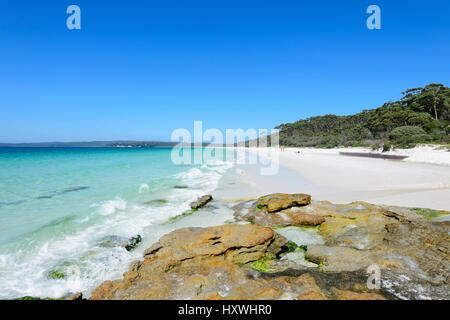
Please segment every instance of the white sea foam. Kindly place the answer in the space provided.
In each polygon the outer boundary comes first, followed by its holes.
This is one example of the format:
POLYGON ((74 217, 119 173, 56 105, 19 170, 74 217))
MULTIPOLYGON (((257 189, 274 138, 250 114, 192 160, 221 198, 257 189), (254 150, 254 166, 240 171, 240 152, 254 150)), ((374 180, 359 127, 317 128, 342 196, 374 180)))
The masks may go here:
POLYGON ((98 204, 94 204, 90 206, 93 207, 99 207, 99 211, 98 212, 102 215, 109 215, 114 213, 118 210, 125 210, 127 205, 126 201, 120 198, 118 198, 114 200, 109 200, 98 204))
POLYGON ((138 193, 141 194, 142 194, 143 191, 145 190, 145 191, 149 190, 149 188, 148 184, 144 184, 146 183, 142 184, 141 185, 139 188, 138 193))
MULTIPOLYGON (((187 185, 189 189, 178 189, 170 188, 163 193, 168 202, 154 207, 120 197, 92 204, 87 215, 76 220, 76 225, 67 233, 57 233, 52 237, 48 236, 48 230, 44 231, 49 239, 44 242, 33 240, 12 247, 7 254, 0 255, 0 298, 10 299, 24 296, 51 297, 55 298, 76 292, 82 292, 88 296, 92 290, 105 280, 117 279, 127 270, 130 262, 141 258, 143 250, 165 233, 189 223, 198 226, 219 224, 231 217, 232 213, 229 209, 221 208, 205 217, 195 216, 180 220, 177 224, 164 224, 168 219, 189 209, 189 203, 198 197, 217 188, 219 180, 226 171, 234 165, 230 162, 217 161, 198 168, 191 168, 173 176, 180 184, 187 185), (102 239, 111 235, 129 238, 141 234, 144 242, 134 250, 129 252, 121 247, 108 248, 101 245, 102 239), (64 278, 51 279, 52 274, 64 274, 64 278)), ((141 184, 136 196, 142 197, 149 194, 145 190, 149 190, 148 184, 141 184)))

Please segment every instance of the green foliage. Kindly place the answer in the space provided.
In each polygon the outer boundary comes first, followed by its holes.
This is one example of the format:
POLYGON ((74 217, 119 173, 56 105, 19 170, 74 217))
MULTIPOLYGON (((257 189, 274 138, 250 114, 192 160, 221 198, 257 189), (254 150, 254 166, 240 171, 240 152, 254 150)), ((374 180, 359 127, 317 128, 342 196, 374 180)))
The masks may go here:
POLYGON ((431 84, 423 88, 410 89, 403 93, 403 97, 398 101, 386 103, 377 109, 365 110, 354 115, 345 116, 327 115, 313 117, 291 123, 282 124, 276 128, 280 130, 280 145, 296 147, 314 147, 331 148, 339 146, 373 146, 374 150, 384 146, 379 142, 387 140, 394 146, 412 146, 418 143, 450 143, 450 89, 440 84, 431 84), (413 127, 417 129, 402 129, 393 131, 400 127, 413 127))
POLYGON ((389 136, 392 141, 397 145, 404 146, 413 146, 417 143, 423 143, 432 142, 432 136, 428 135, 421 127, 415 126, 402 126, 396 128, 392 130, 389 136))
POLYGON ((393 140, 400 139, 406 136, 423 135, 427 133, 420 127, 414 126, 402 126, 396 128, 392 130, 389 137, 393 140))
POLYGON ((382 147, 382 152, 386 152, 390 150, 391 150, 392 146, 389 142, 385 142, 382 147))

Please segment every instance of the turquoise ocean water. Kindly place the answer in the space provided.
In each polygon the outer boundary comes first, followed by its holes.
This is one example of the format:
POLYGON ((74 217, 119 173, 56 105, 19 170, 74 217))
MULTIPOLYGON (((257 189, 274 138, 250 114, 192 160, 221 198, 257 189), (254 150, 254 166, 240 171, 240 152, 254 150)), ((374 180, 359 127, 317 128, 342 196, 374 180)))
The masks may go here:
MULTIPOLYGON (((171 160, 171 149, 110 148, 0 148, 0 298, 9 299, 25 296, 59 297, 78 291, 88 293, 104 280, 118 278, 128 267, 129 262, 140 258, 143 250, 163 234, 184 225, 179 223, 167 224, 169 218, 180 214, 189 208, 189 203, 205 193, 209 193, 216 189, 221 178, 233 165, 230 156, 196 165, 175 165, 171 160), (128 251, 121 247, 107 244, 109 239, 126 239, 140 234, 144 241, 136 250, 128 251)), ((217 214, 211 224, 218 222, 227 210, 223 208, 217 214)), ((199 222, 193 217, 184 224, 195 224, 199 222)))

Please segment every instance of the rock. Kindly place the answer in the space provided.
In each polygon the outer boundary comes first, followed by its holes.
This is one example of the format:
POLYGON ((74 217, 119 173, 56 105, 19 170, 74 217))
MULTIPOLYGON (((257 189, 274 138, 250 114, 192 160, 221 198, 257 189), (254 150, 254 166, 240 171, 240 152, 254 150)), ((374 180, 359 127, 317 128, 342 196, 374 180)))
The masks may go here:
POLYGON ((382 251, 370 251, 358 250, 353 248, 340 246, 336 247, 320 245, 309 245, 306 254, 309 260, 315 263, 325 265, 320 269, 324 272, 344 272, 355 271, 365 269, 371 265, 375 264, 381 267, 397 268, 406 263, 406 260, 396 254, 382 251))
POLYGON ((277 212, 272 213, 262 210, 254 210, 244 217, 244 220, 251 221, 259 225, 264 226, 271 227, 294 226, 316 226, 321 224, 326 221, 322 215, 303 211, 297 207, 293 207, 288 209, 277 212))
POLYGON ((83 296, 81 292, 74 294, 64 299, 67 300, 72 300, 74 301, 79 300, 83 300, 83 296))
POLYGON ((194 202, 190 203, 190 207, 193 209, 198 209, 202 207, 212 200, 213 199, 211 195, 205 195, 199 198, 194 202))
POLYGON ((265 210, 269 212, 275 212, 280 210, 289 208, 295 206, 301 206, 309 204, 311 201, 311 196, 306 194, 291 194, 276 193, 260 197, 257 201, 257 207, 265 210))
POLYGON ((321 236, 317 233, 320 231, 316 228, 292 227, 284 227, 282 228, 276 228, 275 231, 279 234, 283 236, 288 240, 294 242, 298 246, 308 246, 314 244, 323 244, 324 242, 321 236))
POLYGON ((99 246, 106 248, 123 247, 125 247, 128 243, 129 238, 128 240, 126 237, 123 237, 115 235, 110 235, 112 236, 108 236, 101 239, 99 243, 99 246))
POLYGON ((53 279, 57 280, 58 279, 62 279, 66 278, 66 275, 62 269, 53 269, 47 272, 47 278, 49 279, 53 279))
POLYGON ((236 220, 245 220, 263 226, 270 227, 293 226, 316 226, 321 224, 325 221, 325 217, 319 212, 314 209, 314 204, 311 204, 311 196, 304 194, 273 194, 261 197, 256 201, 247 201, 234 207, 236 220))
POLYGON ((322 291, 317 284, 314 277, 310 274, 306 273, 299 277, 301 280, 303 284, 302 289, 303 289, 301 293, 295 298, 298 300, 326 300, 326 298, 322 291))
POLYGON ((335 290, 336 294, 338 300, 386 300, 386 298, 376 293, 360 293, 352 291, 346 290, 335 290))
POLYGON ((368 203, 357 202, 346 205, 335 205, 325 202, 314 202, 314 210, 319 211, 325 217, 326 221, 321 225, 319 234, 324 238, 326 245, 335 246, 346 246, 361 250, 372 249, 376 249, 383 245, 383 235, 385 231, 385 225, 393 220, 384 214, 386 211, 379 207, 368 203))
POLYGON ((139 235, 136 236, 129 239, 127 245, 125 247, 126 250, 129 251, 133 250, 142 240, 142 237, 139 235))
POLYGON ((449 299, 450 286, 449 271, 449 222, 431 219, 430 214, 406 208, 379 206, 362 202, 339 205, 324 201, 315 201, 307 205, 296 205, 284 208, 289 202, 272 206, 278 210, 269 214, 268 205, 258 208, 255 201, 246 201, 236 206, 235 216, 237 221, 252 217, 254 224, 234 224, 205 228, 187 228, 176 230, 164 236, 144 252, 144 261, 134 261, 121 280, 106 281, 93 292, 91 299, 299 299, 371 300, 390 299, 449 299), (294 213, 300 216, 304 214, 321 216, 321 227, 308 228, 302 227, 275 228, 275 231, 262 225, 266 223, 273 226, 282 217, 292 219, 294 213), (380 286, 377 290, 368 286, 369 275, 368 267, 380 270, 380 286), (308 229, 311 234, 303 234, 303 229, 308 229), (295 245, 286 240, 295 239, 295 245))
POLYGON ((166 223, 172 223, 190 215, 197 211, 197 209, 190 209, 180 214, 169 218, 166 223))
POLYGON ((202 294, 217 292, 222 293, 227 285, 234 286, 240 286, 248 272, 254 272, 253 270, 239 267, 239 265, 258 260, 266 256, 274 257, 281 249, 285 242, 281 237, 268 228, 252 225, 227 225, 218 227, 202 228, 186 228, 176 230, 164 236, 144 253, 144 261, 139 261, 132 263, 128 272, 124 274, 124 280, 107 281, 93 292, 91 299, 145 299, 194 298, 202 294))
POLYGON ((173 264, 176 264, 181 261, 186 264, 198 258, 203 259, 204 256, 219 256, 223 255, 224 259, 236 263, 245 263, 257 260, 261 258, 268 253, 273 255, 276 249, 272 249, 272 242, 281 247, 285 242, 276 239, 280 237, 270 229, 257 226, 247 225, 225 225, 223 226, 204 228, 185 228, 176 230, 164 236, 155 244, 151 246, 150 250, 146 250, 144 264, 150 263, 153 270, 160 268, 167 270, 171 268, 173 264))
POLYGON ((296 300, 326 300, 322 293, 311 290, 307 290, 309 291, 306 291, 297 296, 296 300))
POLYGON ((129 270, 121 280, 103 282, 93 293, 90 299, 255 299, 284 299, 288 298, 309 299, 337 299, 338 294, 342 297, 354 298, 363 293, 369 293, 361 286, 358 291, 354 291, 354 284, 364 283, 366 279, 361 272, 331 274, 308 269, 308 268, 271 273, 259 272, 247 266, 267 258, 273 263, 277 263, 276 257, 286 245, 286 241, 270 229, 255 225, 226 225, 217 227, 201 228, 187 228, 176 230, 164 236, 144 252, 144 261, 136 261, 131 264, 129 270), (354 292, 354 296, 346 292, 342 293, 336 290, 349 290, 354 292), (327 286, 333 286, 334 291, 329 290, 327 286))
POLYGON ((322 224, 319 233, 326 242, 323 246, 314 245, 307 248, 307 256, 313 262, 326 264, 320 269, 324 272, 338 272, 364 270, 371 265, 377 265, 381 271, 383 287, 386 292, 400 299, 448 299, 450 270, 449 258, 450 240, 448 229, 439 223, 432 223, 428 221, 428 217, 408 208, 378 206, 361 202, 357 202, 346 205, 335 205, 325 202, 315 203, 316 210, 321 210, 326 217, 326 222, 322 224))
POLYGON ((122 247, 129 251, 135 248, 142 240, 142 239, 140 235, 134 236, 136 237, 129 238, 113 235, 112 236, 108 236, 104 238, 100 241, 99 246, 107 248, 120 247, 122 247))
POLYGON ((144 202, 143 203, 143 204, 148 205, 161 205, 166 203, 169 201, 162 199, 153 199, 155 200, 151 200, 144 202))

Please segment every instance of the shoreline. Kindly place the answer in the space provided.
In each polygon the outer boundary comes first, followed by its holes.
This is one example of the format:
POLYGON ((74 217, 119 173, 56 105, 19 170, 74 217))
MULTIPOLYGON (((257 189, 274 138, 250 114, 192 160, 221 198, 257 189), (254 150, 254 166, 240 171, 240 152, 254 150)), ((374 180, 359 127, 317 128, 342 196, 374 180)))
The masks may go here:
POLYGON ((337 203, 348 203, 356 201, 365 201, 378 204, 427 208, 439 210, 450 210, 450 166, 444 163, 450 163, 450 153, 439 149, 434 153, 426 153, 429 147, 421 147, 414 150, 401 150, 402 154, 409 153, 410 157, 403 160, 387 160, 368 157, 351 157, 338 154, 343 150, 368 151, 364 148, 309 149, 299 148, 287 148, 283 151, 271 148, 256 149, 252 148, 244 148, 238 149, 254 153, 266 160, 279 161, 280 172, 272 176, 258 176, 255 169, 248 171, 248 179, 257 183, 260 192, 258 196, 276 191, 286 193, 303 192, 311 194, 315 199, 331 201, 337 203), (271 184, 276 184, 278 188, 271 188, 271 184), (428 163, 421 162, 428 158, 428 163))
MULTIPOLYGON (((426 163, 384 160, 379 159, 341 156, 336 150, 306 149, 285 149, 282 153, 279 149, 266 148, 257 153, 259 157, 279 159, 279 170, 276 175, 262 176, 260 172, 261 166, 268 165, 267 162, 255 164, 236 164, 226 170, 218 182, 217 189, 210 191, 215 201, 196 213, 170 223, 160 221, 145 228, 142 242, 131 255, 135 259, 142 255, 143 251, 164 235, 179 229, 190 227, 201 228, 217 226, 223 224, 240 223, 233 220, 233 212, 230 208, 238 202, 244 202, 272 193, 303 193, 310 194, 316 203, 321 201, 339 206, 341 203, 360 202, 407 207, 427 208, 439 210, 448 210, 449 204, 450 187, 446 184, 450 179, 450 166, 426 163), (300 154, 295 152, 302 150, 300 154)), ((112 276, 103 279, 119 280, 122 273, 128 269, 123 264, 112 276)), ((361 204, 343 205, 344 210, 350 209, 358 211, 361 204)), ((96 285, 83 291, 83 295, 89 297, 96 285)), ((241 155, 257 151, 253 149, 242 148, 241 155)), ((74 292, 78 291, 74 286, 74 292)))

